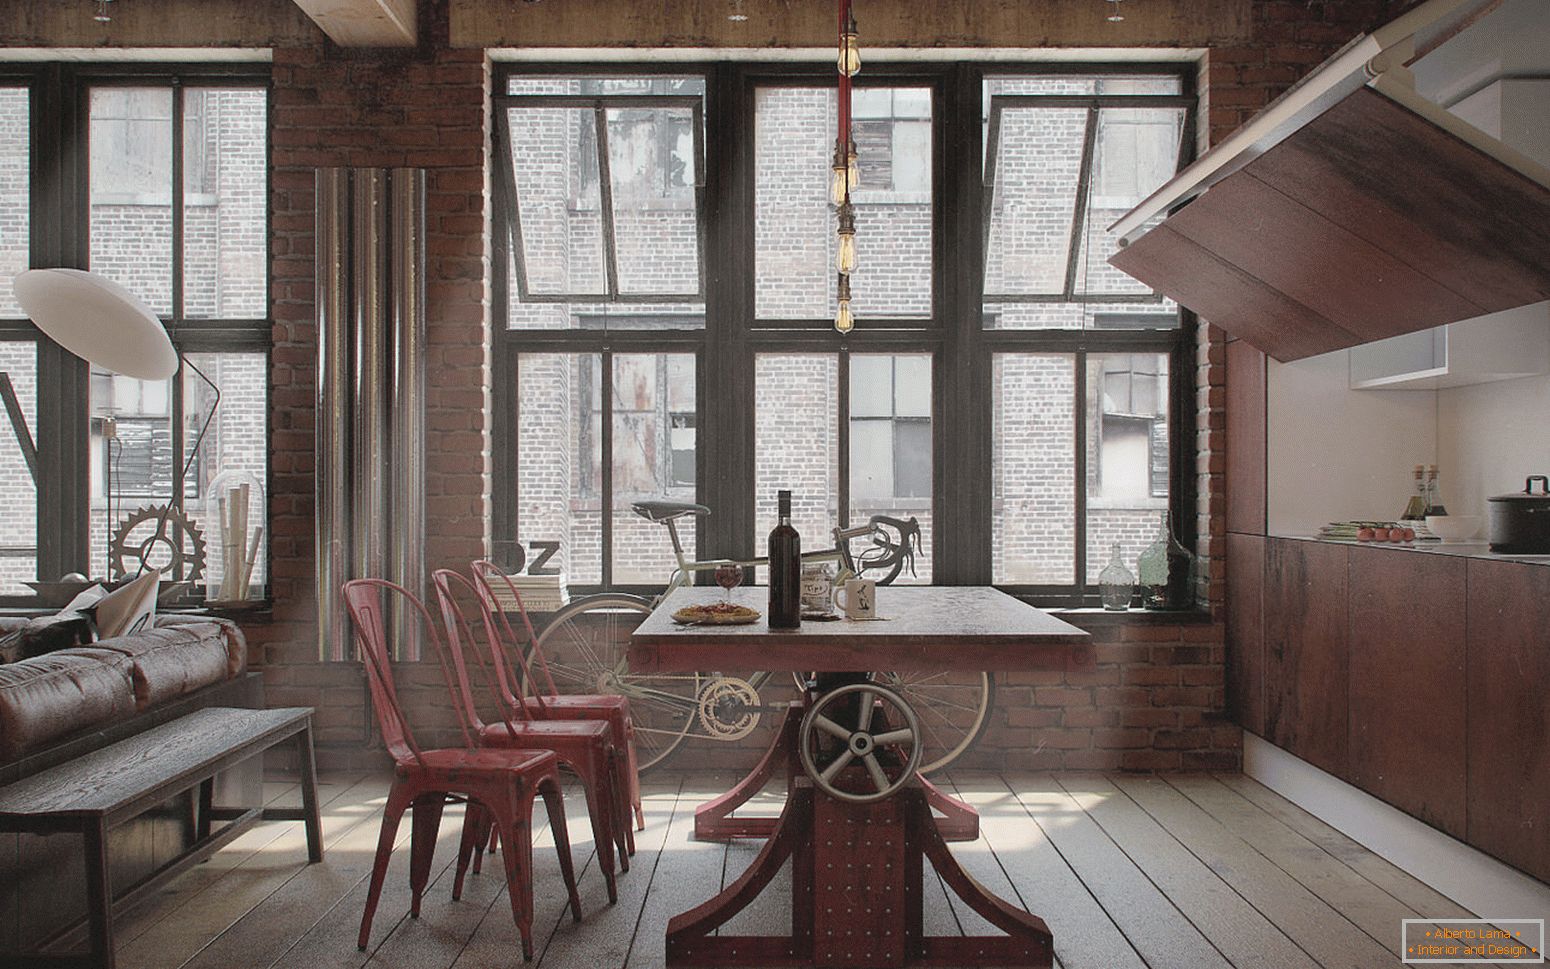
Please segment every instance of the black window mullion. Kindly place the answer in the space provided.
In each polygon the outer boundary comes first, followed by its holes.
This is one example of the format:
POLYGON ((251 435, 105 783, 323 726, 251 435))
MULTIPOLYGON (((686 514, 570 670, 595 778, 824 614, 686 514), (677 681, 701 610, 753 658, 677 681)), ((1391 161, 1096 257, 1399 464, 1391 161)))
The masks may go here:
POLYGON ((1088 465, 1088 390, 1087 369, 1088 353, 1086 349, 1079 349, 1074 356, 1075 364, 1075 434, 1074 461, 1075 498, 1074 559, 1075 573, 1071 605, 1080 605, 1087 585, 1087 517, 1088 495, 1087 477, 1088 465))
POLYGON ((850 429, 850 351, 846 345, 842 345, 837 357, 837 405, 838 411, 837 430, 838 468, 838 505, 836 517, 838 526, 844 528, 849 527, 851 460, 850 446, 851 440, 850 429))
POLYGON ((613 485, 613 351, 604 348, 599 358, 600 410, 599 430, 601 455, 600 537, 602 558, 601 567, 602 584, 604 588, 612 588, 613 561, 612 535, 613 485))
MULTIPOLYGON (((184 285, 184 233, 185 229, 184 180, 184 88, 175 78, 172 82, 171 133, 172 182, 171 189, 171 215, 172 319, 169 327, 175 339, 178 333, 178 325, 186 316, 184 285)), ((171 379, 170 396, 171 473, 172 483, 169 501, 173 506, 183 506, 185 485, 182 474, 185 445, 184 410, 184 367, 181 352, 175 341, 175 348, 179 349, 179 367, 171 379)))

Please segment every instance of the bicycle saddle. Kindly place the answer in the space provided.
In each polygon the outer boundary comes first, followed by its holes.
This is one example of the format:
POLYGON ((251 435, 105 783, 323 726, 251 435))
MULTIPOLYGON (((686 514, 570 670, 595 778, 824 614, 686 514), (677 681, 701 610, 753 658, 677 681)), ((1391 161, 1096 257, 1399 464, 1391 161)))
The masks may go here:
POLYGON ((641 517, 652 522, 664 522, 688 515, 702 516, 710 514, 710 509, 705 506, 690 502, 651 499, 632 502, 632 510, 641 517))

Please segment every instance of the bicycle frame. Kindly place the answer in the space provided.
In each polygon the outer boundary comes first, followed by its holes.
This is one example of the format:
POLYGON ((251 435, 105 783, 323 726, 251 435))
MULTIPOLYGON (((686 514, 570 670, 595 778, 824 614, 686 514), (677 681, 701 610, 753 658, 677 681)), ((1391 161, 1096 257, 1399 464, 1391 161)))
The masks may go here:
MULTIPOLYGON (((768 566, 768 556, 744 560, 725 559, 703 560, 689 560, 685 553, 673 518, 664 522, 669 532, 677 565, 658 601, 677 589, 693 585, 693 573, 712 571, 724 565, 733 565, 743 568, 768 566)), ((835 563, 838 567, 834 584, 841 587, 847 579, 859 577, 861 573, 849 548, 849 540, 876 532, 876 525, 870 524, 844 529, 836 527, 832 531, 835 541, 835 548, 803 553, 799 557, 803 564, 816 563, 835 563)))

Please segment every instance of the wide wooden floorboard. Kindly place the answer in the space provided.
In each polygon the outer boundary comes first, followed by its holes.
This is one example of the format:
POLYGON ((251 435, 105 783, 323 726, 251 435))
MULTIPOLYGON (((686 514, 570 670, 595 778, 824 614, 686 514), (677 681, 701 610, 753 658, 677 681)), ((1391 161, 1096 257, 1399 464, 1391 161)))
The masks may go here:
MULTIPOLYGON (((1460 917, 1462 909, 1257 784, 1237 775, 962 774, 938 780, 982 811, 982 839, 949 847, 963 868, 991 890, 1045 918, 1054 933, 1059 969, 1388 969, 1401 964, 1390 948, 1401 917, 1460 917)), ((273 822, 257 827, 126 917, 119 962, 122 966, 194 969, 493 969, 523 965, 499 855, 486 855, 484 874, 470 877, 460 902, 449 898, 463 810, 450 806, 444 814, 421 919, 408 919, 408 820, 401 826, 367 952, 354 946, 389 779, 384 775, 332 775, 324 779, 326 862, 307 866, 301 823, 273 822)), ((608 906, 581 791, 573 782, 567 788, 567 819, 586 917, 576 924, 568 911, 546 812, 534 811, 535 965, 555 969, 657 969, 664 965, 666 923, 742 873, 761 843, 723 845, 692 840, 694 809, 736 781, 722 773, 648 775, 644 794, 648 830, 639 833, 632 872, 619 875, 619 904, 608 906)), ((950 895, 928 864, 924 886, 926 932, 937 936, 992 932, 978 915, 950 895)), ((789 876, 783 875, 770 892, 725 928, 736 934, 780 934, 790 926, 789 876)), ((293 784, 269 785, 267 798, 295 798, 293 784)), ((747 810, 774 812, 781 799, 771 793, 747 810)))
MULTIPOLYGON (((130 943, 119 947, 117 964, 122 969, 165 969, 183 964, 307 866, 307 852, 304 826, 293 821, 280 836, 250 855, 205 888, 189 896, 186 902, 130 943)), ((322 810, 325 853, 328 845, 369 816, 361 810, 361 803, 380 796, 386 785, 376 777, 362 778, 322 810)))
POLYGON ((1104 775, 1081 773, 1058 775, 1055 780, 1154 886, 1163 892, 1186 920, 1202 932, 1236 969, 1306 969, 1314 963, 1308 955, 1104 775))
MULTIPOLYGON (((750 935, 769 934, 775 926, 790 927, 791 865, 788 861, 763 892, 722 927, 718 935, 750 935)), ((723 889, 745 873, 764 846, 763 840, 739 839, 728 843, 722 881, 723 889)), ((785 802, 784 792, 773 783, 740 809, 737 814, 751 816, 778 816, 785 802)))
POLYGON ((1403 918, 1421 918, 1420 914, 1381 889, 1301 835, 1206 775, 1179 775, 1166 778, 1173 787, 1221 823, 1225 825, 1266 858, 1399 957, 1402 953, 1400 930, 1403 918))
POLYGON ((1389 894, 1427 918, 1474 918, 1475 914, 1380 856, 1370 851, 1328 824, 1253 779, 1240 774, 1215 774, 1215 779, 1271 816, 1297 832, 1389 894))
MULTIPOLYGON (((952 790, 981 813, 981 839, 971 844, 954 844, 949 847, 962 866, 989 888, 1045 920, 1054 936, 1055 954, 1065 969, 1145 969, 1145 962, 1027 811, 1021 801, 999 776, 991 775, 980 781, 965 780, 954 784, 952 790), (1006 894, 1008 882, 1016 895, 1006 894)), ((968 934, 985 932, 986 925, 972 912, 965 916, 963 906, 955 904, 968 934)))
POLYGON ((1388 969, 1400 966, 1400 960, 1335 909, 1268 860, 1230 828, 1217 821, 1160 777, 1134 777, 1115 775, 1112 780, 1177 839, 1302 948, 1322 969, 1388 969))
POLYGON ((1179 910, 1063 788, 1047 775, 1016 775, 1005 779, 1024 809, 1151 969, 1233 969, 1225 957, 1179 910))

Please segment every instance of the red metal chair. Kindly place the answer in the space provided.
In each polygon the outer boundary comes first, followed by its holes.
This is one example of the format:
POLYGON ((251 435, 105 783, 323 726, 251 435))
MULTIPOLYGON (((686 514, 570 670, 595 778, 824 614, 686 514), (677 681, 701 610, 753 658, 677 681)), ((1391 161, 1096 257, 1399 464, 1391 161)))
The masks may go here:
POLYGON ((395 762, 395 774, 384 814, 357 945, 365 950, 403 811, 413 807, 411 843, 411 916, 418 918, 445 803, 463 800, 501 832, 508 889, 525 959, 532 959, 532 844, 531 815, 535 795, 545 800, 573 916, 579 921, 581 914, 568 837, 556 754, 542 749, 475 749, 469 731, 463 730, 465 748, 423 749, 417 745, 399 701, 391 670, 382 595, 397 596, 410 607, 403 614, 417 616, 425 637, 437 656, 444 680, 451 686, 446 649, 426 608, 411 592, 385 580, 365 579, 346 582, 341 590, 354 624, 358 647, 365 663, 372 699, 382 737, 395 762))
MULTIPOLYGON (((629 871, 627 840, 629 829, 623 752, 615 749, 609 724, 598 720, 534 720, 523 703, 507 704, 505 674, 497 663, 493 672, 477 646, 477 636, 456 599, 457 588, 477 598, 477 585, 454 570, 440 569, 432 574, 457 684, 450 697, 461 719, 482 746, 547 749, 554 751, 561 765, 573 771, 583 783, 600 864, 611 903, 618 899, 615 878, 615 848, 620 869, 629 871), (464 643, 471 645, 483 675, 502 711, 501 723, 484 723, 477 711, 468 675, 464 643)), ((458 864, 457 885, 461 881, 474 847, 484 843, 491 833, 490 819, 473 810, 465 818, 465 831, 458 864)), ((486 621, 484 637, 492 642, 499 637, 495 629, 486 621)), ((494 835, 505 837, 495 826, 494 835)))
POLYGON ((471 564, 480 595, 480 603, 490 621, 496 624, 502 634, 501 640, 508 670, 520 673, 525 690, 524 703, 531 714, 543 720, 601 719, 608 721, 614 732, 614 744, 627 752, 627 773, 630 800, 637 829, 644 830, 645 825, 640 792, 638 764, 633 723, 627 698, 613 694, 563 694, 558 691, 521 596, 510 576, 491 562, 482 560, 471 564), (500 605, 494 592, 496 582, 502 583, 515 603, 527 636, 529 647, 525 652, 508 618, 508 611, 500 605), (537 659, 537 678, 533 669, 532 657, 537 659))

